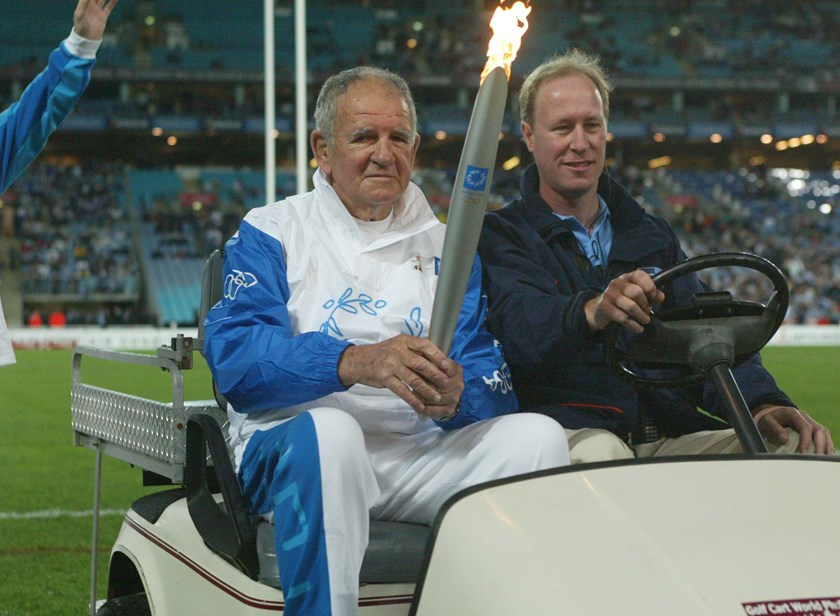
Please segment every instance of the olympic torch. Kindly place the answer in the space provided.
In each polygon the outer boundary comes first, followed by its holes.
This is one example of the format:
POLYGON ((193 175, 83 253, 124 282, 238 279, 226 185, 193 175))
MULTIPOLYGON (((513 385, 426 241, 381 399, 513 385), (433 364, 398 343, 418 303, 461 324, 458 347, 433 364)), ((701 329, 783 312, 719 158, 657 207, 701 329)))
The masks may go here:
POLYGON ((528 27, 527 16, 532 8, 517 0, 510 8, 497 7, 490 24, 493 34, 488 47, 488 59, 484 68, 469 124, 450 202, 439 274, 430 323, 430 338, 444 353, 448 354, 453 338, 469 279, 489 195, 507 96, 511 65, 519 48, 522 36, 528 27))

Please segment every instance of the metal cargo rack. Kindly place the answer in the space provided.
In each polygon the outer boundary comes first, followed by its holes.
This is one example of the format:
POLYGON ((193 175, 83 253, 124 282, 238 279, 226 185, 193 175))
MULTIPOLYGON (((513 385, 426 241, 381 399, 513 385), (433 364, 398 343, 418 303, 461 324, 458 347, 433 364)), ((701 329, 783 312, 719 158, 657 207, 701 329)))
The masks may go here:
POLYGON ((186 421, 190 414, 203 413, 214 415, 223 424, 226 416, 214 400, 184 401, 183 371, 192 368, 193 339, 179 335, 172 343, 171 347, 161 346, 155 355, 133 353, 81 346, 74 350, 72 372, 71 397, 72 425, 75 445, 87 447, 165 477, 177 484, 183 482, 183 468, 185 456, 186 421), (170 373, 172 381, 172 402, 160 402, 84 383, 82 377, 82 364, 85 357, 128 364, 156 367, 170 373))
POLYGON ((73 352, 71 394, 71 409, 74 444, 94 450, 96 454, 94 478, 93 529, 91 572, 91 613, 94 613, 100 502, 102 455, 108 455, 155 474, 177 484, 183 484, 186 447, 186 429, 188 417, 197 413, 212 415, 223 426, 226 420, 226 413, 215 400, 185 401, 183 371, 193 368, 193 350, 201 350, 202 340, 178 335, 169 345, 158 348, 155 355, 111 350, 87 346, 77 346, 73 352), (151 366, 169 373, 172 383, 172 402, 160 402, 93 385, 83 382, 82 365, 85 357, 130 365, 151 366))

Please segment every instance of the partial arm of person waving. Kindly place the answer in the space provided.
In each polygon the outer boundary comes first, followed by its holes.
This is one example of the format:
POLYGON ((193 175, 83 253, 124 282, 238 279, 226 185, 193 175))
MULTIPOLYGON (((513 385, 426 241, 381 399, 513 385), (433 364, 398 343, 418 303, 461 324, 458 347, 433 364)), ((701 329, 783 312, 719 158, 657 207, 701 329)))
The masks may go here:
POLYGON ((0 194, 4 191, 40 153, 49 137, 72 110, 88 85, 98 49, 111 11, 118 4, 118 0, 80 0, 74 12, 73 27, 70 34, 50 56, 48 65, 26 88, 18 101, 0 114, 0 194))
POLYGON ((114 7, 118 4, 119 0, 79 0, 76 8, 74 12, 74 17, 73 30, 80 36, 87 39, 97 41, 102 39, 107 23, 109 17, 114 7))

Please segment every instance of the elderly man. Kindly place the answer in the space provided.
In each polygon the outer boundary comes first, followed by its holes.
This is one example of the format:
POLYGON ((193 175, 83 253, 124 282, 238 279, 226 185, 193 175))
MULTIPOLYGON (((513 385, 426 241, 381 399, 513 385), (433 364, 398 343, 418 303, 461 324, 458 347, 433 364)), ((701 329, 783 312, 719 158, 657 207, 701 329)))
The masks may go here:
MULTIPOLYGON (((0 195, 14 181, 42 150, 49 136, 70 112, 89 83, 90 75, 109 15, 119 0, 79 0, 74 15, 72 32, 51 55, 46 69, 36 77, 23 93, 20 99, 0 114, 0 195)), ((12 364, 15 360, 2 309, 0 304, 0 365, 12 364)))
MULTIPOLYGON (((520 198, 503 209, 487 215, 479 246, 489 301, 488 314, 492 333, 502 341, 522 408, 553 416, 567 429, 572 463, 653 455, 740 452, 735 434, 721 419, 723 404, 713 386, 677 392, 639 392, 618 378, 606 364, 602 340, 604 328, 613 321, 638 334, 650 321, 650 307, 667 300, 646 272, 662 270, 686 258, 675 235, 664 219, 645 213, 638 203, 604 171, 610 86, 597 58, 576 50, 543 63, 526 78, 519 95, 523 138, 535 161, 522 176, 520 198), (640 406, 655 417, 670 436, 654 443, 632 443, 630 436, 637 427, 640 406)), ((758 354, 735 370, 735 376, 762 432, 770 438, 771 446, 830 454, 834 451, 829 431, 794 406, 763 367, 758 354)), ((666 301, 682 306, 700 286, 694 277, 666 301)))
POLYGON ((249 212, 236 235, 225 245, 225 296, 207 315, 205 352, 219 388, 229 400, 230 437, 241 482, 254 511, 274 519, 280 576, 288 614, 351 614, 357 612, 359 571, 366 544, 369 518, 428 523, 449 495, 479 482, 567 464, 566 435, 553 420, 538 415, 510 414, 518 408, 499 346, 486 331, 477 257, 449 358, 426 338, 444 232, 420 190, 409 179, 419 142, 414 104, 407 84, 395 74, 368 66, 344 71, 326 81, 317 100, 311 146, 318 163, 313 190, 249 212))

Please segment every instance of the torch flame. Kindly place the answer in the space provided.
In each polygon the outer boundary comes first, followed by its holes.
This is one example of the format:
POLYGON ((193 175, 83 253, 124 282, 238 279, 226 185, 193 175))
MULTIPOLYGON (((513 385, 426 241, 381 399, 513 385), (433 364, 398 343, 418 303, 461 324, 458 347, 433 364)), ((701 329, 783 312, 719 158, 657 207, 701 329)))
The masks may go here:
POLYGON ((488 59, 481 75, 480 83, 483 83, 487 75, 495 68, 500 67, 504 69, 509 80, 512 62, 515 58, 520 46, 522 37, 528 28, 527 17, 531 11, 531 7, 520 1, 516 1, 510 8, 497 7, 490 23, 493 35, 488 45, 487 55, 488 59))

